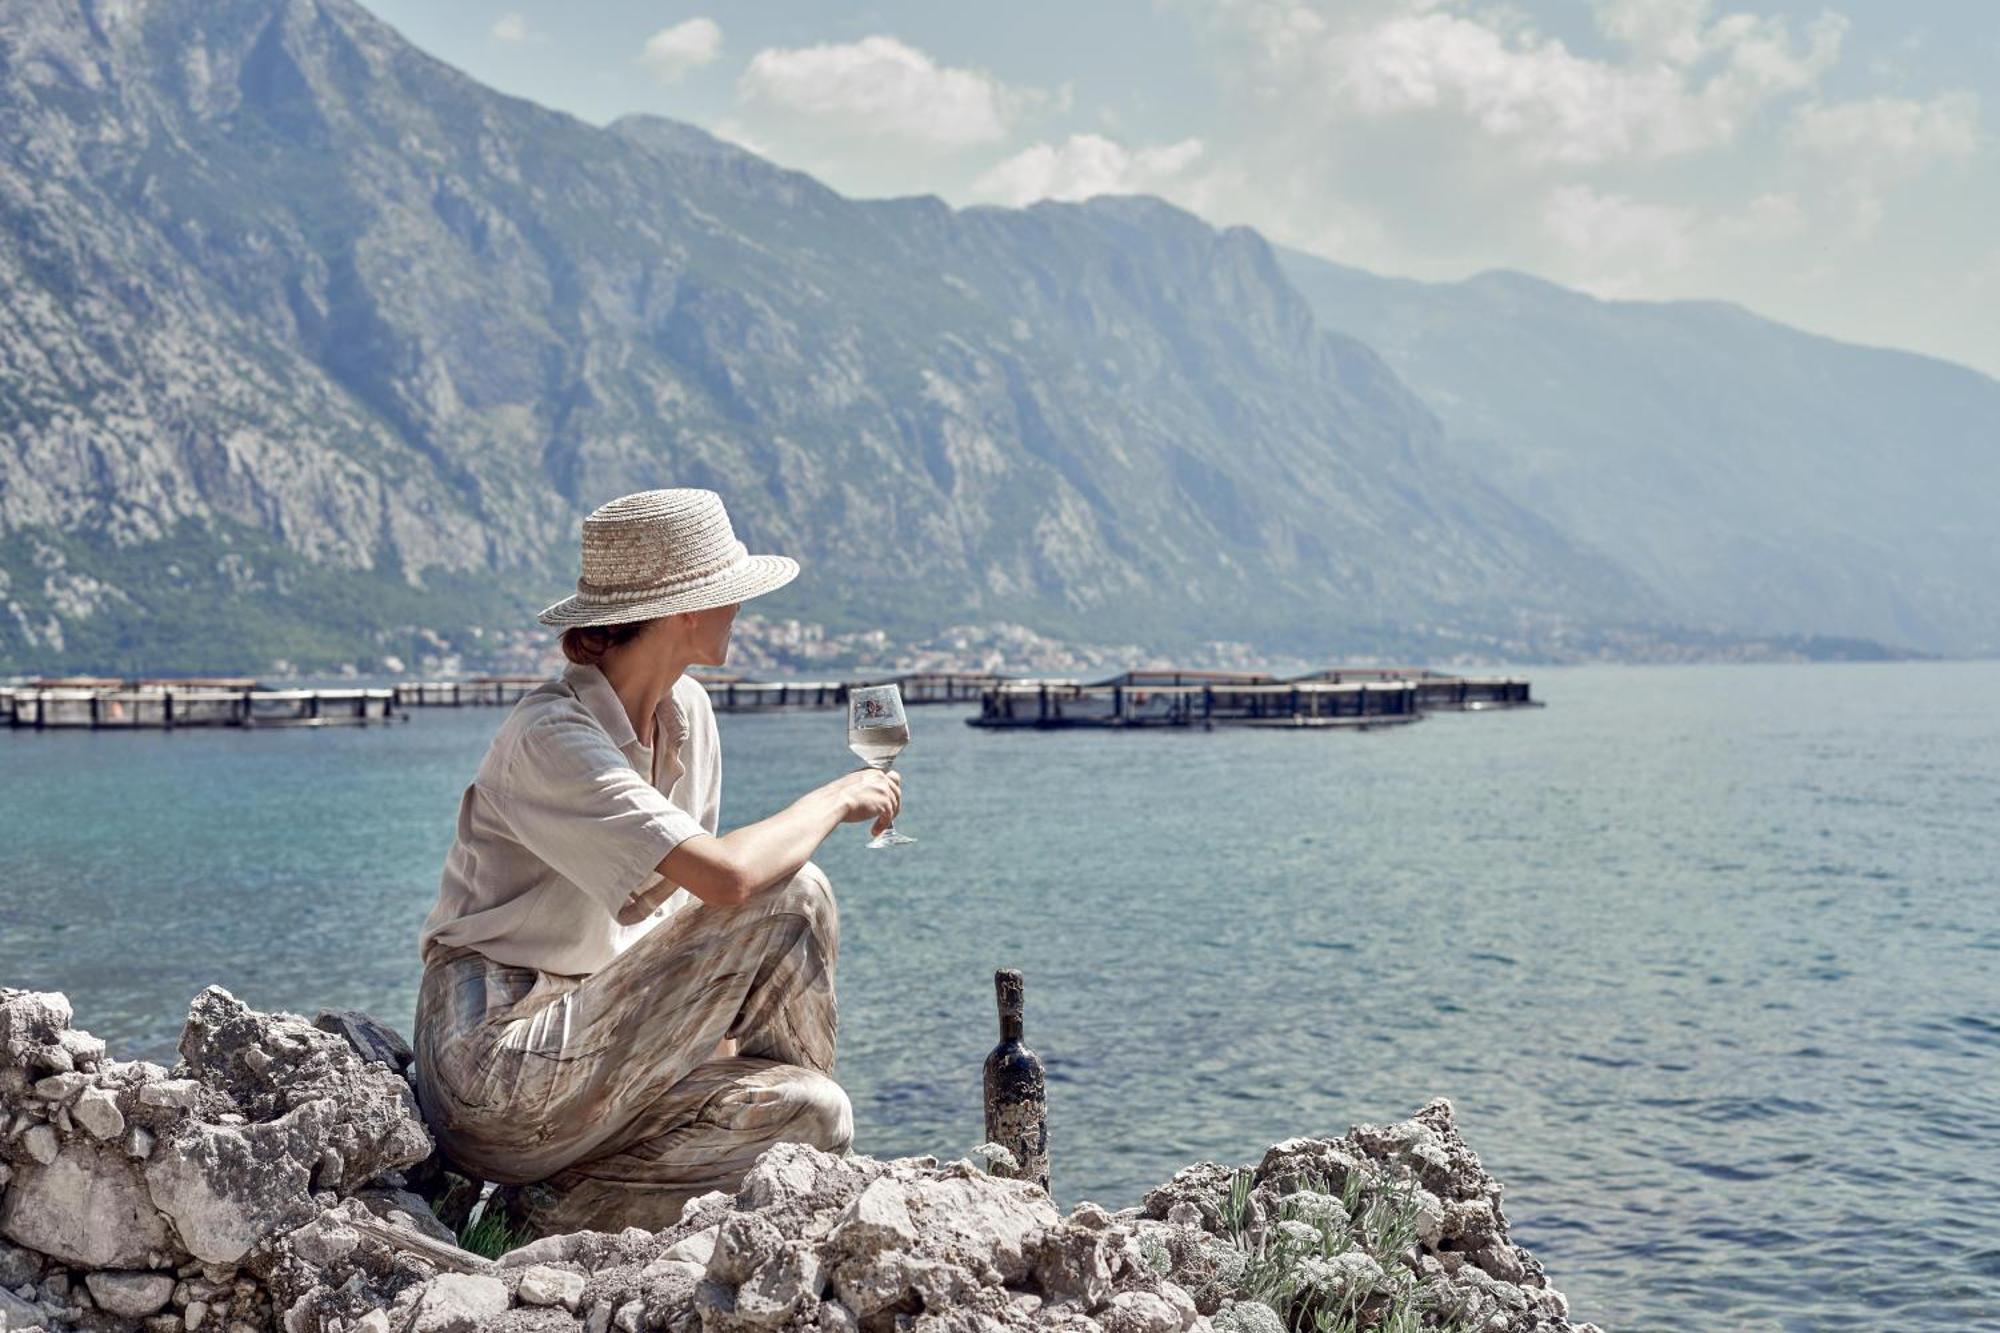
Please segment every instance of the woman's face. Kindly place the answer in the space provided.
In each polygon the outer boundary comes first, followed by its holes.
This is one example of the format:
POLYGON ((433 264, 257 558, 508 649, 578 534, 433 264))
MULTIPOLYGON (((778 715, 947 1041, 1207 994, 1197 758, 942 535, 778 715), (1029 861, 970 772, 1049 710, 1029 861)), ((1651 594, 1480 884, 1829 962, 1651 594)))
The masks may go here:
POLYGON ((687 627, 686 645, 692 665, 720 666, 726 663, 733 623, 739 604, 728 605, 684 614, 687 627))

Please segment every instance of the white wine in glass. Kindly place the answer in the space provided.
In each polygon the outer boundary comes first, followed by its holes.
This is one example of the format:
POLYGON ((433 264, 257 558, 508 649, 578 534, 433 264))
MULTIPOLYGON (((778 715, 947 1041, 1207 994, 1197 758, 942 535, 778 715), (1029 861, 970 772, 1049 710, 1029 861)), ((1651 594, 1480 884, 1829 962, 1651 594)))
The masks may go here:
MULTIPOLYGON (((857 687, 849 691, 849 748, 868 766, 886 772, 909 742, 909 729, 899 686, 892 685, 857 687)), ((916 843, 916 839, 897 832, 893 822, 865 846, 872 849, 916 843)))

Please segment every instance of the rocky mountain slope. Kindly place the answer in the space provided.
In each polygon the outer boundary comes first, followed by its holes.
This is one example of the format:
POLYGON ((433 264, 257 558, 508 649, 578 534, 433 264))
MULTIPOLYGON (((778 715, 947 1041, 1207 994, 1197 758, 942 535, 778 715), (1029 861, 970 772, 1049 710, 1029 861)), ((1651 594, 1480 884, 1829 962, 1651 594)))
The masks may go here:
POLYGON ((1966 368, 1907 353, 1847 345, 1786 328, 1724 303, 1605 302, 1516 273, 1495 272, 1447 285, 1388 279, 1292 252, 1280 261, 1323 325, 1366 341, 1442 416, 1453 456, 1583 543, 1604 550, 1642 579, 1678 620, 1767 634, 1813 632, 1863 636, 1934 652, 1989 655, 2000 651, 2000 478, 2000 383, 1966 368))
POLYGON ((464 646, 567 591, 579 514, 627 488, 690 483, 722 490, 752 545, 799 554, 811 572, 772 607, 840 624, 926 625, 942 614, 1154 643, 1235 636, 1323 652, 1378 643, 1516 640, 1544 625, 1648 618, 1655 608, 1635 582, 1447 457, 1437 420, 1370 350, 1319 328, 1262 240, 1143 200, 954 211, 932 198, 858 203, 675 123, 635 118, 603 130, 489 90, 416 50, 349 0, 15 0, 0 11, 0 666, 219 667, 407 652, 414 626, 464 646))

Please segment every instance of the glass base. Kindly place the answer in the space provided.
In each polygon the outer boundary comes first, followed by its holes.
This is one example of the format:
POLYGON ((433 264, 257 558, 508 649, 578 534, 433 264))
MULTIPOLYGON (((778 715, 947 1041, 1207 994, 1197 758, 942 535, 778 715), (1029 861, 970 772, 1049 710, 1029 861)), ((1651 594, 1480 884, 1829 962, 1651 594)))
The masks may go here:
POLYGON ((917 843, 917 839, 899 832, 892 826, 869 841, 865 846, 869 849, 876 849, 917 843))

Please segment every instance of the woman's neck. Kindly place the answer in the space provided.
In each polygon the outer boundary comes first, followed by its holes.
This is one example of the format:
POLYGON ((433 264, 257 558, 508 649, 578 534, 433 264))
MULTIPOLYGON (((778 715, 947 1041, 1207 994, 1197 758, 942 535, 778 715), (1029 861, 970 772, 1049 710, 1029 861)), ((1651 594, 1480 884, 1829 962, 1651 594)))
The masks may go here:
POLYGON ((668 696, 688 664, 677 660, 636 658, 632 655, 612 653, 601 662, 600 669, 618 697, 641 744, 649 747, 654 744, 654 720, 661 701, 668 696))

